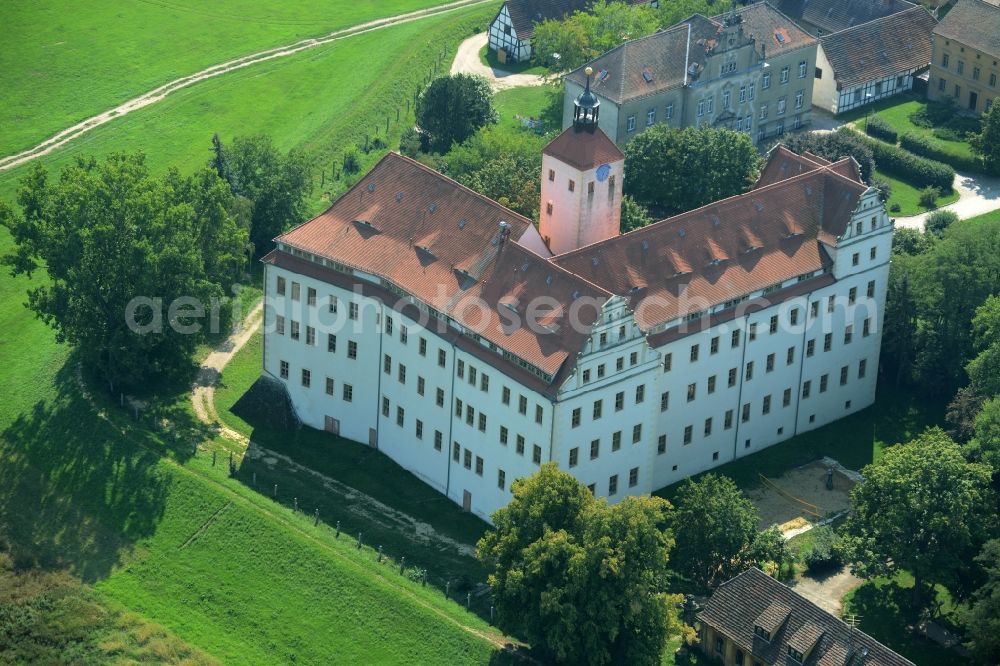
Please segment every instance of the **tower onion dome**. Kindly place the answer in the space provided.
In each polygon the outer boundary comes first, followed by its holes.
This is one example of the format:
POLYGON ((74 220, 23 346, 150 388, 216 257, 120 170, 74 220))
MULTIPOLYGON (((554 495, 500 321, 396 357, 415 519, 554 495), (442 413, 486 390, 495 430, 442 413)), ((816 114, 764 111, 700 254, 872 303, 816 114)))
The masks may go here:
POLYGON ((591 90, 590 86, 593 73, 593 69, 589 66, 585 68, 586 80, 586 86, 584 91, 574 102, 574 127, 577 129, 586 129, 592 132, 597 126, 600 102, 598 98, 591 90))

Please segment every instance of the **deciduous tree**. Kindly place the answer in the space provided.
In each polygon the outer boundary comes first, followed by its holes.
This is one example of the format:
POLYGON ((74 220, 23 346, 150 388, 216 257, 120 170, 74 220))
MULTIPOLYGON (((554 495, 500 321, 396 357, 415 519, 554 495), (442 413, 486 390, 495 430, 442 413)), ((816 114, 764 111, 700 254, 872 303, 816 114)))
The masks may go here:
POLYGON ((988 526, 994 524, 996 507, 990 487, 990 470, 987 465, 967 462, 956 443, 936 427, 926 431, 912 442, 888 448, 880 459, 861 470, 865 480, 851 491, 852 509, 844 529, 844 551, 856 574, 864 578, 892 575, 899 571, 909 571, 914 577, 914 603, 919 606, 929 583, 950 583, 964 562, 968 562, 987 536, 988 526))
POLYGON ((621 202, 621 219, 620 224, 621 232, 623 233, 644 227, 650 224, 654 221, 645 208, 641 205, 630 195, 623 195, 621 202))
POLYGON ((282 156, 268 135, 257 135, 245 137, 237 137, 229 148, 225 149, 226 164, 232 175, 230 180, 234 194, 244 198, 251 203, 250 239, 257 255, 262 255, 271 249, 273 238, 292 226, 303 221, 306 215, 305 198, 311 184, 309 177, 309 163, 304 153, 295 149, 282 156))
POLYGON ((462 73, 435 79, 421 94, 416 104, 416 122, 429 135, 431 148, 442 153, 448 150, 452 145, 466 140, 482 127, 496 122, 498 117, 493 105, 493 94, 488 81, 482 76, 462 73))
POLYGON ((44 268, 50 278, 29 289, 27 307, 56 331, 57 340, 75 345, 83 360, 114 385, 144 383, 161 374, 188 367, 195 345, 205 337, 207 320, 194 318, 188 307, 175 311, 168 308, 178 297, 191 297, 209 314, 212 298, 222 298, 227 288, 243 275, 249 250, 247 232, 230 212, 236 204, 227 184, 208 168, 186 179, 171 171, 164 179, 151 177, 142 154, 114 154, 102 162, 80 158, 53 183, 44 169, 36 164, 22 181, 18 197, 21 213, 0 202, 0 222, 10 230, 15 246, 2 260, 17 274, 32 275, 44 268), (135 298, 157 299, 129 309, 135 298), (133 323, 150 329, 145 333, 129 325, 130 316, 133 323), (171 322, 196 330, 175 330, 171 322))
POLYGON ((548 659, 561 664, 659 664, 667 636, 681 632, 673 605, 678 599, 665 594, 668 557, 674 541, 666 525, 670 506, 664 499, 629 497, 612 507, 594 497, 576 479, 549 462, 532 476, 514 482, 512 502, 492 515, 496 528, 480 539, 476 554, 493 570, 489 577, 500 628, 523 637, 548 659))
POLYGON ((625 191, 653 215, 666 216, 693 209, 711 202, 748 191, 759 174, 760 157, 747 133, 709 127, 680 129, 657 123, 628 142, 625 148, 625 191))
POLYGON ((994 539, 986 543, 976 560, 985 573, 986 581, 975 593, 973 602, 965 617, 965 621, 969 645, 983 664, 1000 663, 1000 540, 994 539))
POLYGON ((989 109, 981 117, 982 126, 981 131, 971 136, 970 143, 974 151, 982 157, 987 170, 994 174, 1000 173, 1000 111, 995 104, 991 104, 989 109))

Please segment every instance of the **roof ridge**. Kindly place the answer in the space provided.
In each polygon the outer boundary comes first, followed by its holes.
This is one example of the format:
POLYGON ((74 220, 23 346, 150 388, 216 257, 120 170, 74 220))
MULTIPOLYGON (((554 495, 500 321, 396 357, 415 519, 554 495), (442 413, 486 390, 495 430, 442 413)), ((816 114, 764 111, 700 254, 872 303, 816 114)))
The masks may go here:
POLYGON ((938 22, 923 5, 916 4, 911 7, 895 13, 872 19, 868 21, 844 28, 840 30, 828 33, 819 38, 821 42, 828 38, 841 35, 841 34, 867 26, 899 17, 913 13, 922 10, 935 21, 935 25, 938 22))

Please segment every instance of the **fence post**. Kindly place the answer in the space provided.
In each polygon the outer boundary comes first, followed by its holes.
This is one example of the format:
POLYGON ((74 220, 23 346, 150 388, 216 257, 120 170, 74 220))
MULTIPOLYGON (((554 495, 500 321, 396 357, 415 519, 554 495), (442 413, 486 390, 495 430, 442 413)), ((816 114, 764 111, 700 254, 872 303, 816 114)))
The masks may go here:
POLYGON ((298 513, 298 502, 297 497, 293 497, 293 510, 298 513))
POLYGON ((378 551, 377 562, 381 564, 383 557, 383 546, 379 544, 378 551))
POLYGON ((446 598, 449 597, 450 589, 450 581, 449 579, 446 583, 445 594, 446 598))
POLYGON ((317 507, 315 510, 314 526, 318 526, 319 518, 319 510, 317 507))
POLYGON ((403 575, 405 567, 405 560, 406 560, 405 556, 401 556, 400 567, 400 575, 403 575))
POLYGON ((471 592, 467 593, 467 608, 468 610, 471 606, 471 592))
POLYGON ((214 467, 216 464, 216 451, 213 451, 212 454, 212 466, 214 467))
POLYGON ((362 534, 360 531, 357 536, 357 549, 360 550, 362 546, 362 534))
POLYGON ((340 539, 339 538, 341 530, 340 522, 339 519, 336 523, 336 538, 340 539))
POLYGON ((273 487, 272 498, 276 500, 278 489, 278 484, 274 484, 273 487))

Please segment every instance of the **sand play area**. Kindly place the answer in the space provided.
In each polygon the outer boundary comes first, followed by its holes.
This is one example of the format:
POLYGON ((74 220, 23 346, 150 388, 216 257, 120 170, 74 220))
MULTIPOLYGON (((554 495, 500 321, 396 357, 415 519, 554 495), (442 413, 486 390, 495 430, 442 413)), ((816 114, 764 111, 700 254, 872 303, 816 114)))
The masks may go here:
POLYGON ((788 471, 776 478, 761 477, 759 486, 746 493, 749 498, 757 507, 760 515, 759 528, 765 529, 777 524, 783 532, 812 523, 848 509, 850 505, 849 494, 857 479, 857 474, 846 470, 833 460, 822 459, 788 471), (833 470, 832 489, 827 489, 828 470, 833 470))

